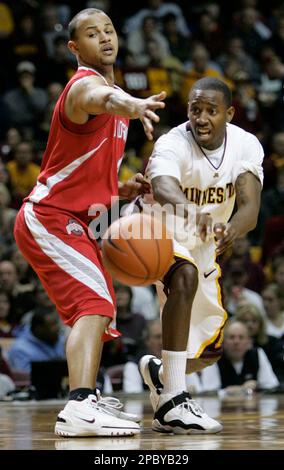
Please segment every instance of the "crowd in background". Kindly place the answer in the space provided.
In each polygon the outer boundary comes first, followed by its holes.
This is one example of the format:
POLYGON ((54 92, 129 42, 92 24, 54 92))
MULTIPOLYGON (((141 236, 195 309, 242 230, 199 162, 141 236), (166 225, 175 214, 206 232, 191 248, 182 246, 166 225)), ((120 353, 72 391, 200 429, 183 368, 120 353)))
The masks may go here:
MULTIPOLYGON (((167 90, 166 109, 159 113, 162 121, 155 127, 155 140, 170 128, 186 120, 188 92, 195 80, 209 76, 218 77, 225 81, 232 91, 236 111, 233 123, 256 135, 260 140, 265 150, 263 191, 258 225, 252 233, 234 242, 231 252, 224 255, 219 261, 223 269, 223 300, 231 321, 225 336, 223 362, 219 364, 219 380, 216 371, 208 369, 205 375, 188 376, 188 387, 197 393, 213 391, 205 385, 216 383, 216 390, 235 385, 247 389, 283 389, 284 377, 284 2, 275 0, 268 2, 258 0, 226 1, 165 1, 159 0, 137 1, 131 6, 109 0, 80 2, 80 9, 92 7, 103 9, 113 21, 118 33, 120 48, 115 71, 117 84, 135 96, 144 97, 162 90, 167 90), (242 365, 233 370, 230 363, 242 365)), ((0 39, 1 57, 0 80, 0 342, 2 349, 0 360, 0 397, 30 384, 32 361, 65 359, 64 345, 68 329, 59 323, 54 308, 35 275, 22 256, 13 240, 13 224, 19 207, 36 182, 49 131, 50 121, 57 98, 76 69, 76 61, 68 49, 68 22, 78 11, 77 1, 0 0, 0 39)), ((102 388, 138 392, 144 389, 137 365, 140 357, 146 353, 159 356, 161 352, 161 328, 159 320, 159 308, 154 286, 132 288, 115 283, 117 298, 117 325, 124 336, 105 345, 101 371, 102 388)), ((120 179, 125 180, 139 171, 144 171, 153 146, 152 142, 146 141, 141 125, 131 122, 124 162, 120 169, 120 179)))

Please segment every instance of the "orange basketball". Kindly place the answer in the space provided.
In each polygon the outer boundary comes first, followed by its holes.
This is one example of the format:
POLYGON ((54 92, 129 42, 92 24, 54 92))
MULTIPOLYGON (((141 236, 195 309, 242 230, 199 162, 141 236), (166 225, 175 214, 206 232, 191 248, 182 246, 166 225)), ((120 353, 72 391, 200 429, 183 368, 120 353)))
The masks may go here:
POLYGON ((118 219, 110 226, 104 236, 102 247, 104 264, 113 277, 122 283, 129 285, 149 285, 160 279, 165 275, 172 263, 173 259, 173 244, 172 240, 167 233, 165 226, 158 219, 146 214, 136 214, 138 213, 118 219))

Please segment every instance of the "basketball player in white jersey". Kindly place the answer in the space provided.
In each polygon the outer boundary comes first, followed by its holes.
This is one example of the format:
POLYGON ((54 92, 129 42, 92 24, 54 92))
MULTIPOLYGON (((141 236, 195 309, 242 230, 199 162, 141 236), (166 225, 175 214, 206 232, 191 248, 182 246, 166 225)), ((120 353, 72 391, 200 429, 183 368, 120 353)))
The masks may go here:
POLYGON ((161 284, 164 289, 158 289, 160 299, 164 306, 162 312, 163 343, 162 362, 152 356, 144 356, 139 363, 144 380, 150 388, 152 404, 155 412, 152 428, 156 431, 180 433, 214 433, 222 430, 222 425, 207 416, 186 391, 185 373, 197 371, 217 361, 221 357, 223 329, 227 316, 222 304, 219 280, 221 273, 215 258, 228 248, 234 239, 244 235, 255 227, 259 211, 263 172, 262 168, 263 148, 255 136, 230 123, 235 112, 231 104, 231 92, 225 83, 215 78, 203 78, 195 83, 189 94, 188 121, 174 128, 157 140, 146 171, 152 186, 154 199, 162 206, 169 204, 175 207, 180 204, 187 208, 189 203, 195 205, 197 213, 198 236, 193 248, 174 240, 175 261, 161 284), (235 200, 238 209, 232 217, 235 200))

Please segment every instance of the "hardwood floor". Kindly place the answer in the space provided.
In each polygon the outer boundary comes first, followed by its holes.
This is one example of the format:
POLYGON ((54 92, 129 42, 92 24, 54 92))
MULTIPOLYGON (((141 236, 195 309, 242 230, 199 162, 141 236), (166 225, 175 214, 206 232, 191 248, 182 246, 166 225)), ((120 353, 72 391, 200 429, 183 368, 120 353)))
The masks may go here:
POLYGON ((57 438, 53 432, 54 425, 58 411, 64 406, 64 401, 22 402, 0 402, 0 450, 116 450, 229 450, 277 450, 284 449, 284 395, 261 395, 243 400, 225 402, 221 403, 217 397, 199 397, 198 401, 209 415, 221 421, 224 427, 221 433, 214 435, 165 435, 151 431, 152 414, 147 393, 142 395, 118 396, 125 403, 126 411, 135 412, 144 416, 141 435, 127 438, 57 438))

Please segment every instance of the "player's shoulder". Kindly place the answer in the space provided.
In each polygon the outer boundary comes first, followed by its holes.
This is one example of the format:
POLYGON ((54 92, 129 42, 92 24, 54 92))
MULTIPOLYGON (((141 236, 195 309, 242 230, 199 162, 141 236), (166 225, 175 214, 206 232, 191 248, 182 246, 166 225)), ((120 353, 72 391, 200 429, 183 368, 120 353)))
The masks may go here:
POLYGON ((248 145, 251 143, 253 146, 253 144, 257 144, 261 145, 257 137, 253 134, 234 124, 228 123, 227 124, 227 131, 228 137, 238 141, 239 144, 248 145))
POLYGON ((180 125, 172 128, 167 132, 158 138, 157 143, 167 143, 167 144, 171 143, 175 145, 182 143, 186 143, 188 139, 187 134, 186 123, 183 123, 180 125))

